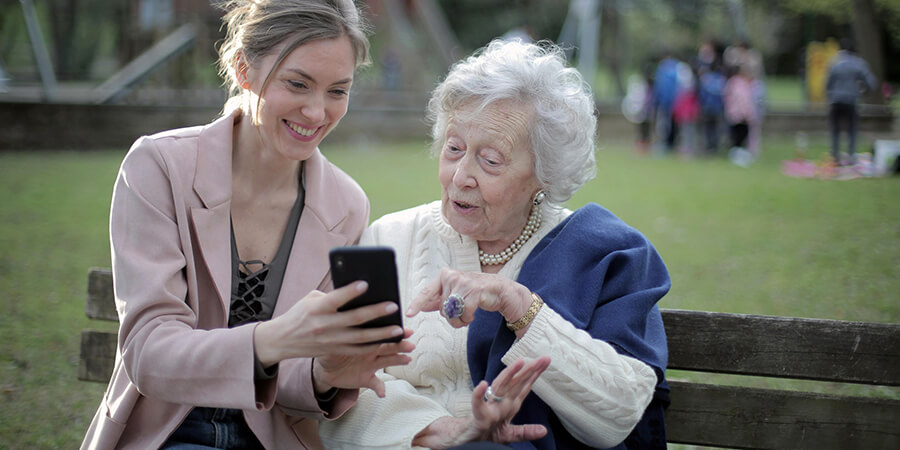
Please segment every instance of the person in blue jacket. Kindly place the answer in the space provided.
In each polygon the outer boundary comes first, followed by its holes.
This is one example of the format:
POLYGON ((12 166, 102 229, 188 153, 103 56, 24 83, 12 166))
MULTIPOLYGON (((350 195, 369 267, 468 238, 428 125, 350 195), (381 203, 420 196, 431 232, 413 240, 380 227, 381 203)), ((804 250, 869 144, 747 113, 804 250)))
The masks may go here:
POLYGON ((858 124, 858 116, 857 103, 859 98, 863 93, 876 89, 877 82, 866 61, 855 54, 854 42, 848 38, 842 38, 840 42, 840 50, 831 61, 826 82, 826 96, 830 107, 829 114, 829 125, 831 133, 831 153, 835 162, 843 165, 848 164, 852 165, 855 158, 855 147, 858 124), (839 147, 839 140, 842 123, 846 128, 848 139, 848 158, 845 160, 840 157, 839 147))

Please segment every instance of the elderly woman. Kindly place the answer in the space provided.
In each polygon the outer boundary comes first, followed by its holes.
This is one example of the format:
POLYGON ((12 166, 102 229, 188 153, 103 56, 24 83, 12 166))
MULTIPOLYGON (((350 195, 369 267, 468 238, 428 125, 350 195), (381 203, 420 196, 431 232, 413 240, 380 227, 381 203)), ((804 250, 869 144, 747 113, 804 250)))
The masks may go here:
POLYGON ((567 67, 558 46, 494 41, 479 53, 455 65, 433 94, 429 106, 442 190, 442 200, 385 216, 366 229, 361 244, 391 246, 396 250, 401 292, 416 347, 410 365, 385 368, 386 397, 380 399, 368 390, 360 394, 359 404, 339 420, 322 424, 319 432, 327 448, 446 448, 476 441, 512 442, 516 448, 645 448, 665 445, 662 409, 668 400, 664 375, 668 350, 657 302, 671 287, 668 273, 660 257, 647 238, 595 203, 571 212, 561 205, 595 173, 594 138, 596 124, 591 93, 576 70, 567 67))

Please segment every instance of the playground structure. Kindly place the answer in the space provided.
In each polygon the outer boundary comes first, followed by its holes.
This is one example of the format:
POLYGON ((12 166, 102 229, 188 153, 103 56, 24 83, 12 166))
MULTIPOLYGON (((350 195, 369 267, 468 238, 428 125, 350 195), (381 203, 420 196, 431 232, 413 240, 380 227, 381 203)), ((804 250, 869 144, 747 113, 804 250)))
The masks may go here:
MULTIPOLYGON (((6 125, 0 132, 0 149, 83 148, 123 147, 129 145, 137 136, 175 127, 207 123, 219 113, 225 98, 225 92, 217 86, 180 88, 161 87, 147 81, 189 58, 197 59, 197 49, 211 45, 210 6, 202 6, 206 11, 194 12, 191 21, 169 20, 165 32, 101 82, 92 85, 59 83, 55 75, 32 0, 20 0, 40 84, 0 86, 0 117, 6 125), (56 129, 53 133, 34 133, 29 130, 56 129)), ((428 128, 424 121, 424 110, 430 88, 452 63, 467 55, 437 0, 372 0, 367 2, 381 43, 374 77, 363 74, 355 85, 348 115, 332 139, 356 139, 359 135, 369 139, 427 139, 428 128)), ((628 38, 620 27, 602 33, 603 20, 614 0, 570 0, 557 42, 567 49, 571 61, 589 81, 595 81, 603 39, 627 42, 628 38)), ((825 110, 800 105, 789 108, 770 108, 765 126, 767 133, 824 132, 827 126, 825 110)), ((617 99, 597 99, 598 131, 602 136, 632 137, 635 127, 622 117, 617 99)), ((861 131, 876 138, 889 136, 896 128, 892 111, 887 107, 871 105, 861 109, 861 131)), ((739 34, 746 32, 740 0, 729 0, 727 4, 733 26, 739 34)), ((604 60, 620 95, 622 90, 621 54, 604 60)), ((135 3, 147 3, 141 0, 129 0, 135 3)))

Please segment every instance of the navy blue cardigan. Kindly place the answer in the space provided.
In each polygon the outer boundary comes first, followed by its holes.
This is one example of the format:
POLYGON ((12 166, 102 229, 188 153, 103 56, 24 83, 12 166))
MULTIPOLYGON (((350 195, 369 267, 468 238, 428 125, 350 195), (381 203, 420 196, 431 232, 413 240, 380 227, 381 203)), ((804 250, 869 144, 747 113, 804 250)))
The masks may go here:
MULTIPOLYGON (((667 362, 667 344, 661 316, 656 304, 670 289, 670 281, 667 269, 654 247, 642 234, 599 205, 589 204, 574 212, 540 241, 524 262, 517 281, 540 295, 551 308, 578 328, 586 330, 593 337, 610 343, 618 352, 641 360, 655 369, 658 381, 653 400, 639 423, 625 442, 613 448, 618 449, 666 448, 663 410, 668 404, 668 389, 664 374, 667 362)), ((500 360, 514 342, 515 336, 506 326, 501 314, 478 309, 468 329, 468 361, 473 382, 477 384, 483 379, 490 382, 506 367, 500 360)), ((589 448, 569 434, 554 412, 533 391, 523 403, 513 422, 517 424, 542 424, 548 428, 548 434, 540 440, 513 444, 514 448, 547 449, 589 448)))

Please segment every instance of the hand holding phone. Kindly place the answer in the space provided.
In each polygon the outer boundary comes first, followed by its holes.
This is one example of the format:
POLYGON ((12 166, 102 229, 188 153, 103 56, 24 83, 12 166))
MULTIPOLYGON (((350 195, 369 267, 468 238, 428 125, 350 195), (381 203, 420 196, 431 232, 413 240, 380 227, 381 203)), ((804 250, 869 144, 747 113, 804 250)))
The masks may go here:
MULTIPOLYGON (((394 301, 398 307, 396 312, 364 323, 359 327, 368 328, 382 327, 395 325, 402 327, 402 317, 394 253, 393 249, 389 247, 346 246, 333 248, 329 255, 332 277, 335 288, 339 288, 355 281, 365 281, 369 284, 367 291, 338 308, 338 312, 386 301, 394 301)), ((401 336, 377 342, 398 342, 402 340, 401 336)))

